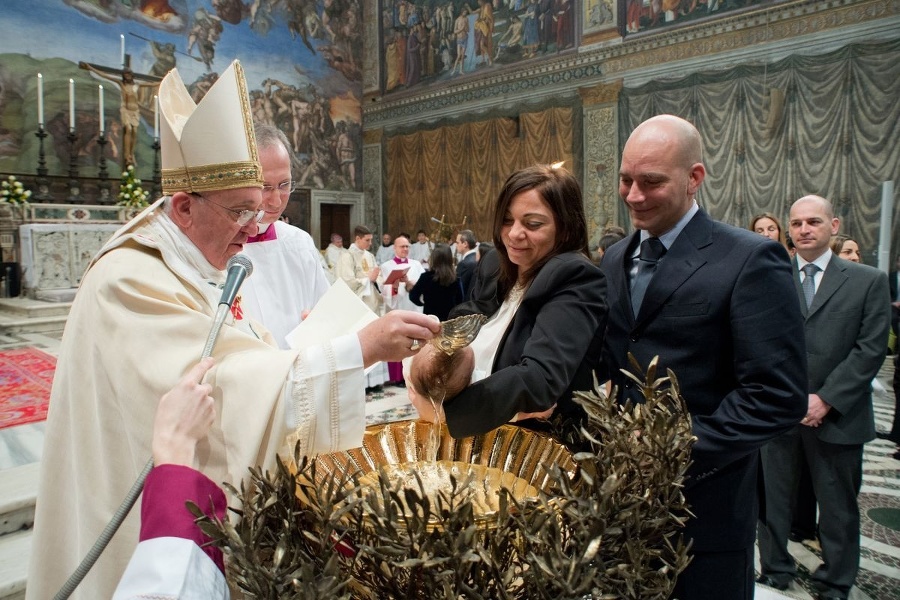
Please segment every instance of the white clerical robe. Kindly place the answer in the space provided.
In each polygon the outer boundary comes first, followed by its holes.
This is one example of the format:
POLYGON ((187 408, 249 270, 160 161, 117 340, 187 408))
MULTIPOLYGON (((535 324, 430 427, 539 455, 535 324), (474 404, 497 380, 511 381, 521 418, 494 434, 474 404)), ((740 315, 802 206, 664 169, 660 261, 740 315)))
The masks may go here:
MULTIPOLYGON (((117 232, 89 266, 72 306, 61 344, 47 418, 26 598, 44 600, 53 596, 75 569, 112 516, 151 455, 152 426, 158 401, 199 359, 221 294, 213 284, 224 279, 164 214, 158 201, 117 232), (200 273, 214 275, 206 282, 200 273)), ((198 445, 196 467, 216 483, 227 482, 238 487, 252 465, 272 467, 277 451, 299 439, 303 453, 328 452, 360 446, 365 426, 364 373, 359 339, 354 333, 299 352, 274 349, 271 334, 245 319, 235 319, 236 306, 219 335, 213 355, 216 365, 205 378, 213 387, 217 418, 207 438, 198 445)), ((138 513, 133 509, 90 573, 71 597, 76 600, 110 597, 138 540, 138 513)))
MULTIPOLYGON (((335 277, 343 280, 358 297, 377 315, 382 315, 384 311, 383 299, 378 288, 381 282, 380 277, 374 282, 369 279, 368 273, 377 266, 374 256, 368 251, 361 249, 353 242, 349 248, 340 254, 335 269, 335 277)), ((366 389, 381 385, 390 380, 386 363, 377 363, 370 368, 366 378, 366 389)))
POLYGON ((412 260, 416 260, 423 264, 426 267, 430 259, 430 255, 434 246, 429 240, 425 242, 414 242, 411 244, 408 258, 412 260))
MULTIPOLYGON (((384 295, 384 300, 387 310, 395 310, 399 309, 412 311, 421 313, 424 307, 414 304, 409 298, 409 294, 405 285, 400 283, 395 294, 392 287, 387 285, 382 286, 382 291, 384 295)), ((392 272, 396 270, 409 268, 406 275, 413 286, 425 271, 421 263, 415 260, 409 260, 405 263, 397 263, 395 258, 384 263, 380 266, 381 272, 380 279, 386 281, 392 272)))
POLYGON ((271 332, 281 349, 290 348, 284 338, 300 323, 302 311, 311 309, 328 290, 329 284, 320 265, 321 255, 316 248, 311 236, 303 230, 277 220, 269 226, 274 228, 275 239, 244 244, 243 254, 252 260, 253 273, 242 285, 240 293, 245 314, 261 323, 271 332))
POLYGON ((214 514, 219 519, 225 519, 225 497, 223 491, 204 475, 192 469, 179 465, 166 464, 154 467, 146 481, 141 509, 140 540, 116 589, 112 600, 229 600, 230 594, 222 570, 222 551, 216 547, 207 545, 210 541, 195 522, 185 503, 190 500, 208 515, 214 514))

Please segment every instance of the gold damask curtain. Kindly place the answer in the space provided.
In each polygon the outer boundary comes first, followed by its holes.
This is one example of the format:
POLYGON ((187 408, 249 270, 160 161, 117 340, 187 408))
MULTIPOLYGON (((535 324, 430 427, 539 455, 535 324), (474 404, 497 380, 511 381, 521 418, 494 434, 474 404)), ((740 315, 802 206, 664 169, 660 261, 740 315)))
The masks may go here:
POLYGON ((421 228, 431 232, 436 224, 430 218, 445 216, 447 222, 460 223, 467 216, 467 227, 474 231, 479 240, 490 240, 494 201, 506 178, 514 171, 537 162, 547 163, 563 160, 568 168, 573 169, 573 110, 570 106, 522 114, 515 118, 505 117, 448 126, 389 137, 386 142, 386 194, 385 207, 389 232, 407 231, 412 233, 421 228))
MULTIPOLYGON (((864 261, 874 265, 873 251, 877 250, 882 180, 900 180, 900 40, 888 43, 847 46, 830 54, 817 56, 792 56, 768 66, 740 67, 723 72, 698 74, 677 81, 653 82, 638 88, 625 89, 620 96, 620 149, 635 126, 654 114, 669 113, 685 117, 697 126, 703 137, 707 176, 697 200, 713 217, 745 228, 754 215, 768 210, 786 221, 791 203, 805 194, 816 194, 831 199, 842 222, 841 231, 857 239, 864 253, 864 261)), ((900 236, 895 225, 892 243, 894 255, 900 245, 900 236)), ((894 224, 900 222, 900 203, 895 202, 894 224)))

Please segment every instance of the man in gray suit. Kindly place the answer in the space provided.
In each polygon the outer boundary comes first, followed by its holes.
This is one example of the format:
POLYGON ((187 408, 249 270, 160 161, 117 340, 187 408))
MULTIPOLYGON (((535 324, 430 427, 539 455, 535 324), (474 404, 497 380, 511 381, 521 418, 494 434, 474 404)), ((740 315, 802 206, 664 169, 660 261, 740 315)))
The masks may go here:
POLYGON ((797 250, 793 265, 795 285, 804 319, 808 359, 808 411, 799 425, 770 442, 763 450, 766 511, 759 528, 759 544, 762 573, 759 582, 785 590, 796 574, 794 560, 786 549, 791 519, 790 501, 796 484, 801 452, 806 456, 819 508, 819 535, 824 563, 811 575, 823 600, 846 599, 855 580, 859 565, 859 510, 857 500, 862 478, 863 445, 875 437, 874 420, 870 384, 883 361, 890 320, 889 290, 886 274, 871 267, 839 259, 829 248, 831 236, 837 233, 839 224, 829 200, 816 196, 804 196, 791 207, 789 229, 797 250))

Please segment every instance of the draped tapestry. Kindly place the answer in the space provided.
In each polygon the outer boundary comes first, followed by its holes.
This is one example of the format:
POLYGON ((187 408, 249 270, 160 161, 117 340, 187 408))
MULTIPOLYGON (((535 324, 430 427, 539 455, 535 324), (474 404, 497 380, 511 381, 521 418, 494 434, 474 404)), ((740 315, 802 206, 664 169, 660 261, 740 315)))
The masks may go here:
POLYGON ((502 186, 513 171, 535 163, 565 162, 565 167, 575 172, 573 161, 573 108, 558 107, 531 113, 522 113, 516 118, 504 117, 443 127, 390 137, 386 142, 387 197, 385 203, 388 231, 394 233, 405 231, 413 233, 421 228, 431 232, 436 225, 430 218, 445 215, 448 222, 460 224, 465 216, 468 229, 472 229, 480 240, 490 240, 494 203, 502 186))
MULTIPOLYGON (((818 194, 833 201, 836 215, 842 219, 841 232, 857 239, 863 252, 863 261, 873 265, 878 242, 882 181, 900 180, 900 40, 885 43, 850 45, 829 54, 816 56, 791 56, 771 65, 743 66, 721 72, 695 74, 677 81, 652 82, 637 88, 623 89, 619 101, 619 150, 635 126, 652 115, 666 113, 679 115, 694 123, 702 135, 707 176, 696 199, 713 217, 745 228, 754 214, 769 210, 785 222, 792 202, 805 194, 818 194)), ((900 203, 894 202, 892 257, 900 246, 899 228, 900 203)))

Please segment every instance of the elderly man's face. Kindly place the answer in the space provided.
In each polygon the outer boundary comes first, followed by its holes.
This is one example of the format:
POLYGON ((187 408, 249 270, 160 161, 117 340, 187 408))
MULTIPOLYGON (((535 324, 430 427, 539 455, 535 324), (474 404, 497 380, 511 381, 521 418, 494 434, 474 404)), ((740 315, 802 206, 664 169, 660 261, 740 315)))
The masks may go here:
POLYGON ((398 258, 403 259, 407 258, 410 250, 410 240, 403 236, 395 238, 394 245, 395 256, 398 258))
POLYGON ((258 228, 256 222, 252 221, 243 226, 238 225, 236 211, 260 209, 262 198, 261 188, 239 188, 241 189, 206 192, 201 197, 194 195, 190 196, 192 204, 191 212, 193 217, 184 232, 211 264, 218 269, 225 269, 230 258, 241 251, 248 237, 257 234, 258 228))

